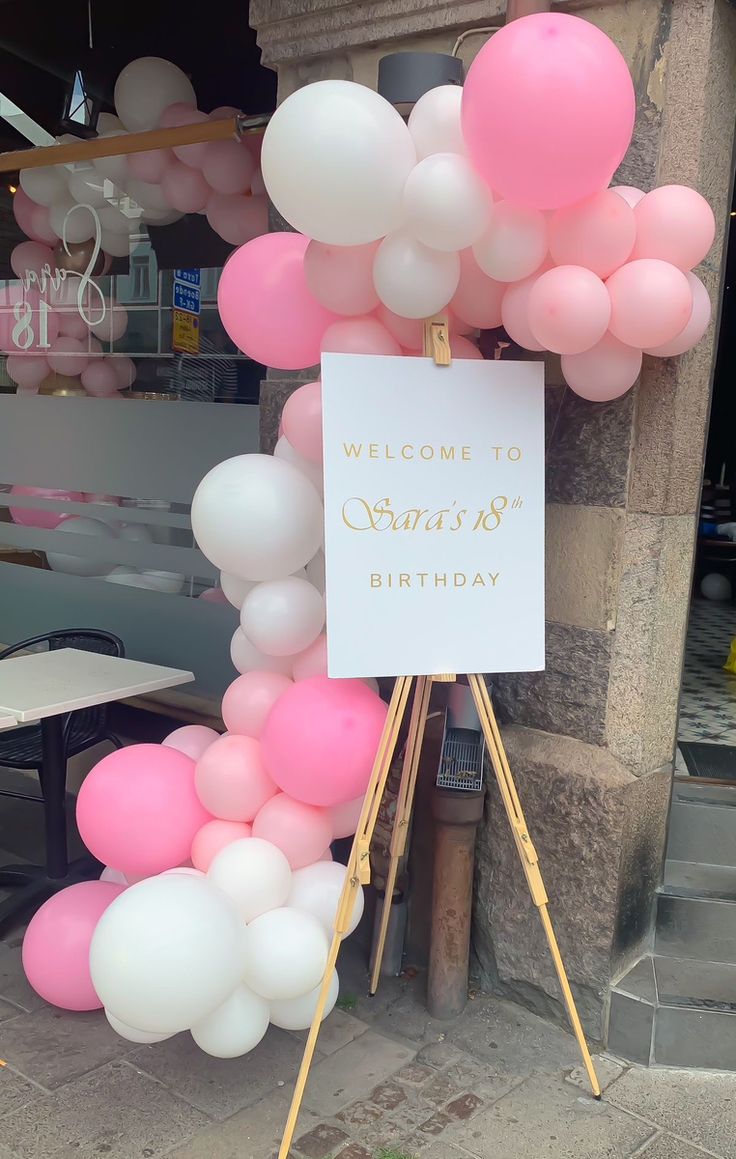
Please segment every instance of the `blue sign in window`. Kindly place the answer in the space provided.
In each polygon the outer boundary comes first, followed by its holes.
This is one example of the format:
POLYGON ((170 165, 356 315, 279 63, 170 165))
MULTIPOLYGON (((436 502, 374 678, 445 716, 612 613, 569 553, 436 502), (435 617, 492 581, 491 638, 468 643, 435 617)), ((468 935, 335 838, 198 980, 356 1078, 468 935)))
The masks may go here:
POLYGON ((175 308, 197 315, 200 315, 200 292, 199 287, 189 285, 177 281, 174 284, 174 296, 173 303, 175 308))
POLYGON ((195 286, 200 286, 201 282, 201 271, 198 269, 174 269, 174 276, 176 280, 195 286))

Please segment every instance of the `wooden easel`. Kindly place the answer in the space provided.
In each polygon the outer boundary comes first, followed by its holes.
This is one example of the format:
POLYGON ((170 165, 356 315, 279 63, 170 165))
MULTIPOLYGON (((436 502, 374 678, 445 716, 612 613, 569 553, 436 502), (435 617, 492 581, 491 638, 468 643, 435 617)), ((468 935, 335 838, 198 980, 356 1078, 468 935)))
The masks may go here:
MULTIPOLYGON (((405 853, 432 686, 433 682, 455 682, 455 675, 397 677, 349 859, 322 986, 306 1044, 278 1157, 288 1159, 341 943, 348 931, 359 888, 370 883, 370 846, 413 682, 416 680, 390 849, 390 858, 370 993, 376 993, 386 941, 392 898, 402 857, 405 853)), ((600 1087, 548 911, 548 898, 534 845, 531 840, 484 676, 473 674, 468 680, 501 796, 532 901, 538 909, 571 1024, 595 1099, 601 1099, 600 1087)), ((425 321, 424 354, 438 365, 450 365, 451 359, 447 318, 439 317, 425 321)))

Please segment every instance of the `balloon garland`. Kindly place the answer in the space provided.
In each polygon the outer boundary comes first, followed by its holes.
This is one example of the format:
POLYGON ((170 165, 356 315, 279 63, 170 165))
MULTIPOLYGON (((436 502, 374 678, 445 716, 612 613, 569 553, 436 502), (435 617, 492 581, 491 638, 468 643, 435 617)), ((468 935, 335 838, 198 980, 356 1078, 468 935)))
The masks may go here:
MULTIPOLYGON (((454 357, 482 357, 469 335, 503 325, 512 339, 529 350, 559 352, 567 382, 582 397, 603 402, 626 393, 639 376, 643 353, 670 358, 697 343, 710 321, 708 294, 691 270, 711 248, 715 230, 712 212, 698 192, 675 185, 650 192, 607 187, 631 140, 634 118, 633 84, 621 54, 603 33, 575 16, 545 13, 516 21, 495 34, 470 67, 465 89, 442 87, 425 94, 406 123, 381 96, 352 82, 322 81, 294 92, 273 116, 262 146, 263 181, 279 212, 301 232, 261 235, 238 249, 224 269, 218 294, 222 321, 233 340, 255 360, 288 370, 313 366, 324 350, 415 356, 421 351, 423 317, 448 311, 454 357)), ((219 464, 202 480, 192 503, 192 528, 200 548, 221 571, 221 587, 207 594, 241 609, 230 651, 239 675, 223 696, 224 737, 194 725, 177 731, 160 746, 136 745, 103 759, 84 781, 78 800, 79 830, 91 851, 110 866, 100 882, 67 888, 40 909, 25 936, 24 961, 30 981, 47 1000, 75 1009, 104 1005, 113 1028, 132 1041, 154 1042, 186 1028, 207 1052, 229 1058, 254 1048, 270 1022, 296 1030, 310 1024, 345 868, 324 860, 330 841, 354 833, 387 709, 369 682, 327 679, 323 541, 321 387, 317 381, 299 387, 285 404, 275 455, 243 455, 219 464), (73 922, 74 938, 59 937, 73 922)))

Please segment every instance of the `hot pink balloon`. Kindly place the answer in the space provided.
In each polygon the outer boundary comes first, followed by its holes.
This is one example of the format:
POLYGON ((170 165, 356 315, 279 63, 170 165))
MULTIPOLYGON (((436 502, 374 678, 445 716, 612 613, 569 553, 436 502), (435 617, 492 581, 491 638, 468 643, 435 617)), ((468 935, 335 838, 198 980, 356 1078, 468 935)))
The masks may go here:
POLYGON ((711 248, 715 235, 715 219, 711 207, 702 195, 690 187, 679 185, 660 186, 647 194, 637 205, 634 211, 637 231, 633 258, 653 258, 668 262, 687 272, 699 264, 706 256, 711 248))
POLYGON ((212 229, 229 244, 240 246, 268 232, 268 203, 265 197, 246 196, 241 194, 231 195, 214 192, 209 195, 207 203, 207 219, 212 229))
POLYGON ((249 190, 255 169, 255 164, 252 154, 242 142, 235 140, 224 140, 209 143, 205 149, 203 168, 203 176, 214 191, 227 195, 242 194, 249 190))
POLYGON ((364 802, 364 798, 360 797, 340 805, 333 806, 325 810, 330 820, 334 840, 345 838, 353 835, 357 830, 361 815, 364 802))
POLYGON ((215 819, 205 824, 197 833, 192 844, 191 859, 194 867, 202 872, 206 873, 213 859, 221 850, 234 841, 250 837, 252 833, 252 826, 248 823, 215 819))
POLYGON ((109 397, 117 393, 119 386, 117 375, 109 360, 104 358, 100 358, 92 360, 81 374, 81 384, 89 394, 98 397, 109 397))
POLYGON ((656 259, 642 259, 629 262, 614 273, 606 283, 612 306, 610 328, 615 337, 626 344, 641 349, 648 349, 671 342, 687 325, 693 309, 693 295, 686 275, 672 264, 656 259))
POLYGON ((611 305, 606 287, 598 276, 583 267, 569 265, 555 268, 541 275, 534 284, 529 295, 528 314, 530 329, 536 340, 547 349, 560 354, 575 354, 589 349, 601 339, 607 330, 611 314, 611 305))
POLYGON ((279 698, 293 683, 290 678, 280 673, 260 670, 253 670, 240 676, 233 681, 224 694, 222 702, 222 717, 228 731, 234 734, 256 738, 260 736, 269 713, 279 698))
MULTIPOLYGON (((53 530, 66 518, 66 514, 62 512, 31 509, 11 506, 9 510, 12 519, 17 525, 53 530)), ((78 503, 84 502, 84 496, 81 492, 19 485, 13 485, 11 489, 11 495, 63 501, 78 503)))
POLYGON ((321 381, 316 381, 299 387, 288 399, 283 409, 282 416, 283 433, 293 448, 311 462, 321 463, 323 456, 322 401, 321 381))
POLYGON ((318 861, 332 839, 332 829, 329 819, 322 810, 293 799, 286 794, 280 793, 264 805, 253 823, 253 836, 267 841, 281 849, 293 870, 299 869, 318 861))
POLYGON ((617 398, 624 394, 633 386, 640 374, 642 362, 642 351, 625 345, 609 333, 591 349, 579 354, 562 356, 561 363, 564 377, 571 389, 581 397, 591 401, 602 402, 617 398))
POLYGON ((482 48, 469 69, 462 97, 462 128, 470 159, 494 191, 521 205, 546 210, 572 204, 608 186, 632 139, 635 114, 634 88, 627 64, 615 44, 592 23, 564 13, 541 13, 518 19, 498 30, 482 48))
POLYGON ((602 278, 606 278, 630 258, 636 238, 636 224, 633 210, 621 196, 609 189, 595 194, 576 205, 561 209, 552 215, 549 225, 549 248, 551 256, 557 265, 578 265, 591 270, 602 278))
POLYGON ((128 169, 133 177, 148 184, 156 184, 160 183, 165 172, 172 162, 174 155, 171 149, 165 148, 141 152, 128 155, 128 169))
POLYGON ((15 246, 10 255, 10 265, 17 277, 22 279, 30 272, 39 273, 46 264, 52 271, 56 265, 52 248, 35 241, 25 241, 15 246))
POLYGON ((300 369, 319 363, 321 338, 335 317, 317 302, 308 290, 304 273, 304 256, 309 240, 298 233, 278 232, 263 235, 249 242, 233 254, 223 269, 218 288, 218 304, 222 323, 234 343, 256 362, 282 369, 300 369))
POLYGON ((139 743, 114 752, 98 763, 84 780, 77 799, 77 821, 82 840, 93 855, 104 864, 113 865, 127 876, 150 876, 182 864, 188 859, 194 835, 210 817, 197 797, 194 781, 194 762, 184 754, 166 746, 139 743))
POLYGON ((85 343, 78 339, 67 337, 59 337, 52 344, 47 356, 49 365, 51 369, 65 376, 73 377, 83 374, 90 362, 90 357, 85 343))
POLYGON ((292 668, 294 681, 301 681, 317 676, 327 676, 327 637, 323 632, 308 648, 294 657, 292 668))
POLYGON ((693 304, 690 318, 684 329, 669 342, 656 347, 646 349, 645 353, 657 357, 673 357, 684 353, 698 343, 705 333, 710 323, 712 310, 710 298, 707 290, 700 279, 692 273, 688 271, 687 278, 692 294, 693 304))
POLYGON ((386 706, 375 693, 359 680, 331 680, 324 676, 317 676, 296 683, 279 699, 269 716, 261 738, 261 751, 266 768, 281 790, 298 800, 315 805, 333 805, 353 800, 366 790, 387 713, 386 706))
POLYGON ((33 916, 24 936, 22 952, 23 967, 30 985, 46 1002, 63 1009, 74 1011, 87 1011, 103 1008, 90 977, 89 956, 92 937, 99 920, 107 908, 125 889, 124 885, 96 880, 71 885, 50 898, 33 916))
POLYGON ((460 252, 461 272, 458 288, 450 304, 453 311, 464 322, 474 329, 493 329, 501 325, 501 305, 506 285, 487 276, 479 267, 471 249, 460 252))
POLYGON ((278 790, 266 769, 258 741, 248 736, 227 735, 222 737, 207 749, 196 765, 196 789, 202 804, 218 819, 251 822, 262 807, 278 790))
POLYGON ((322 341, 322 352, 349 353, 371 355, 400 355, 401 347, 394 337, 374 317, 359 317, 341 320, 332 323, 325 332, 322 341))
POLYGON ((18 386, 21 390, 29 393, 36 392, 51 372, 47 359, 41 355, 9 354, 6 361, 6 370, 8 375, 18 386))
POLYGON ((200 725, 186 725, 175 730, 164 739, 162 745, 180 751, 196 762, 211 745, 220 739, 220 734, 214 729, 200 725))
POLYGON ((645 195, 645 192, 635 187, 625 186, 613 186, 611 190, 624 199, 633 210, 645 195))
POLYGON ((180 160, 174 159, 164 172, 160 183, 162 194, 172 209, 182 213, 195 213, 205 208, 210 196, 210 188, 201 173, 180 160))
POLYGON ((380 304, 373 282, 373 263, 379 242, 356 246, 333 246, 311 240, 305 255, 305 272, 308 286, 316 298, 327 308, 338 314, 353 316, 368 314, 380 304))

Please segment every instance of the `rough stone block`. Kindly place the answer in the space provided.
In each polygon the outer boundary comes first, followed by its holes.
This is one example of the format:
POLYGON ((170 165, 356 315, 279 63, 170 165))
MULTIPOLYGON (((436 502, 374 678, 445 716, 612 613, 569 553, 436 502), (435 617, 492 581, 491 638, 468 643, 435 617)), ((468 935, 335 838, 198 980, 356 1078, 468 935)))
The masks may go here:
POLYGON ((546 490, 548 503, 575 504, 609 507, 626 506, 632 437, 635 393, 631 391, 620 399, 605 404, 588 402, 564 387, 553 387, 546 390, 546 459, 547 467, 546 490))
POLYGON ((615 626, 616 604, 625 518, 622 509, 576 505, 549 504, 546 509, 546 616, 549 621, 589 629, 609 631, 615 626))

